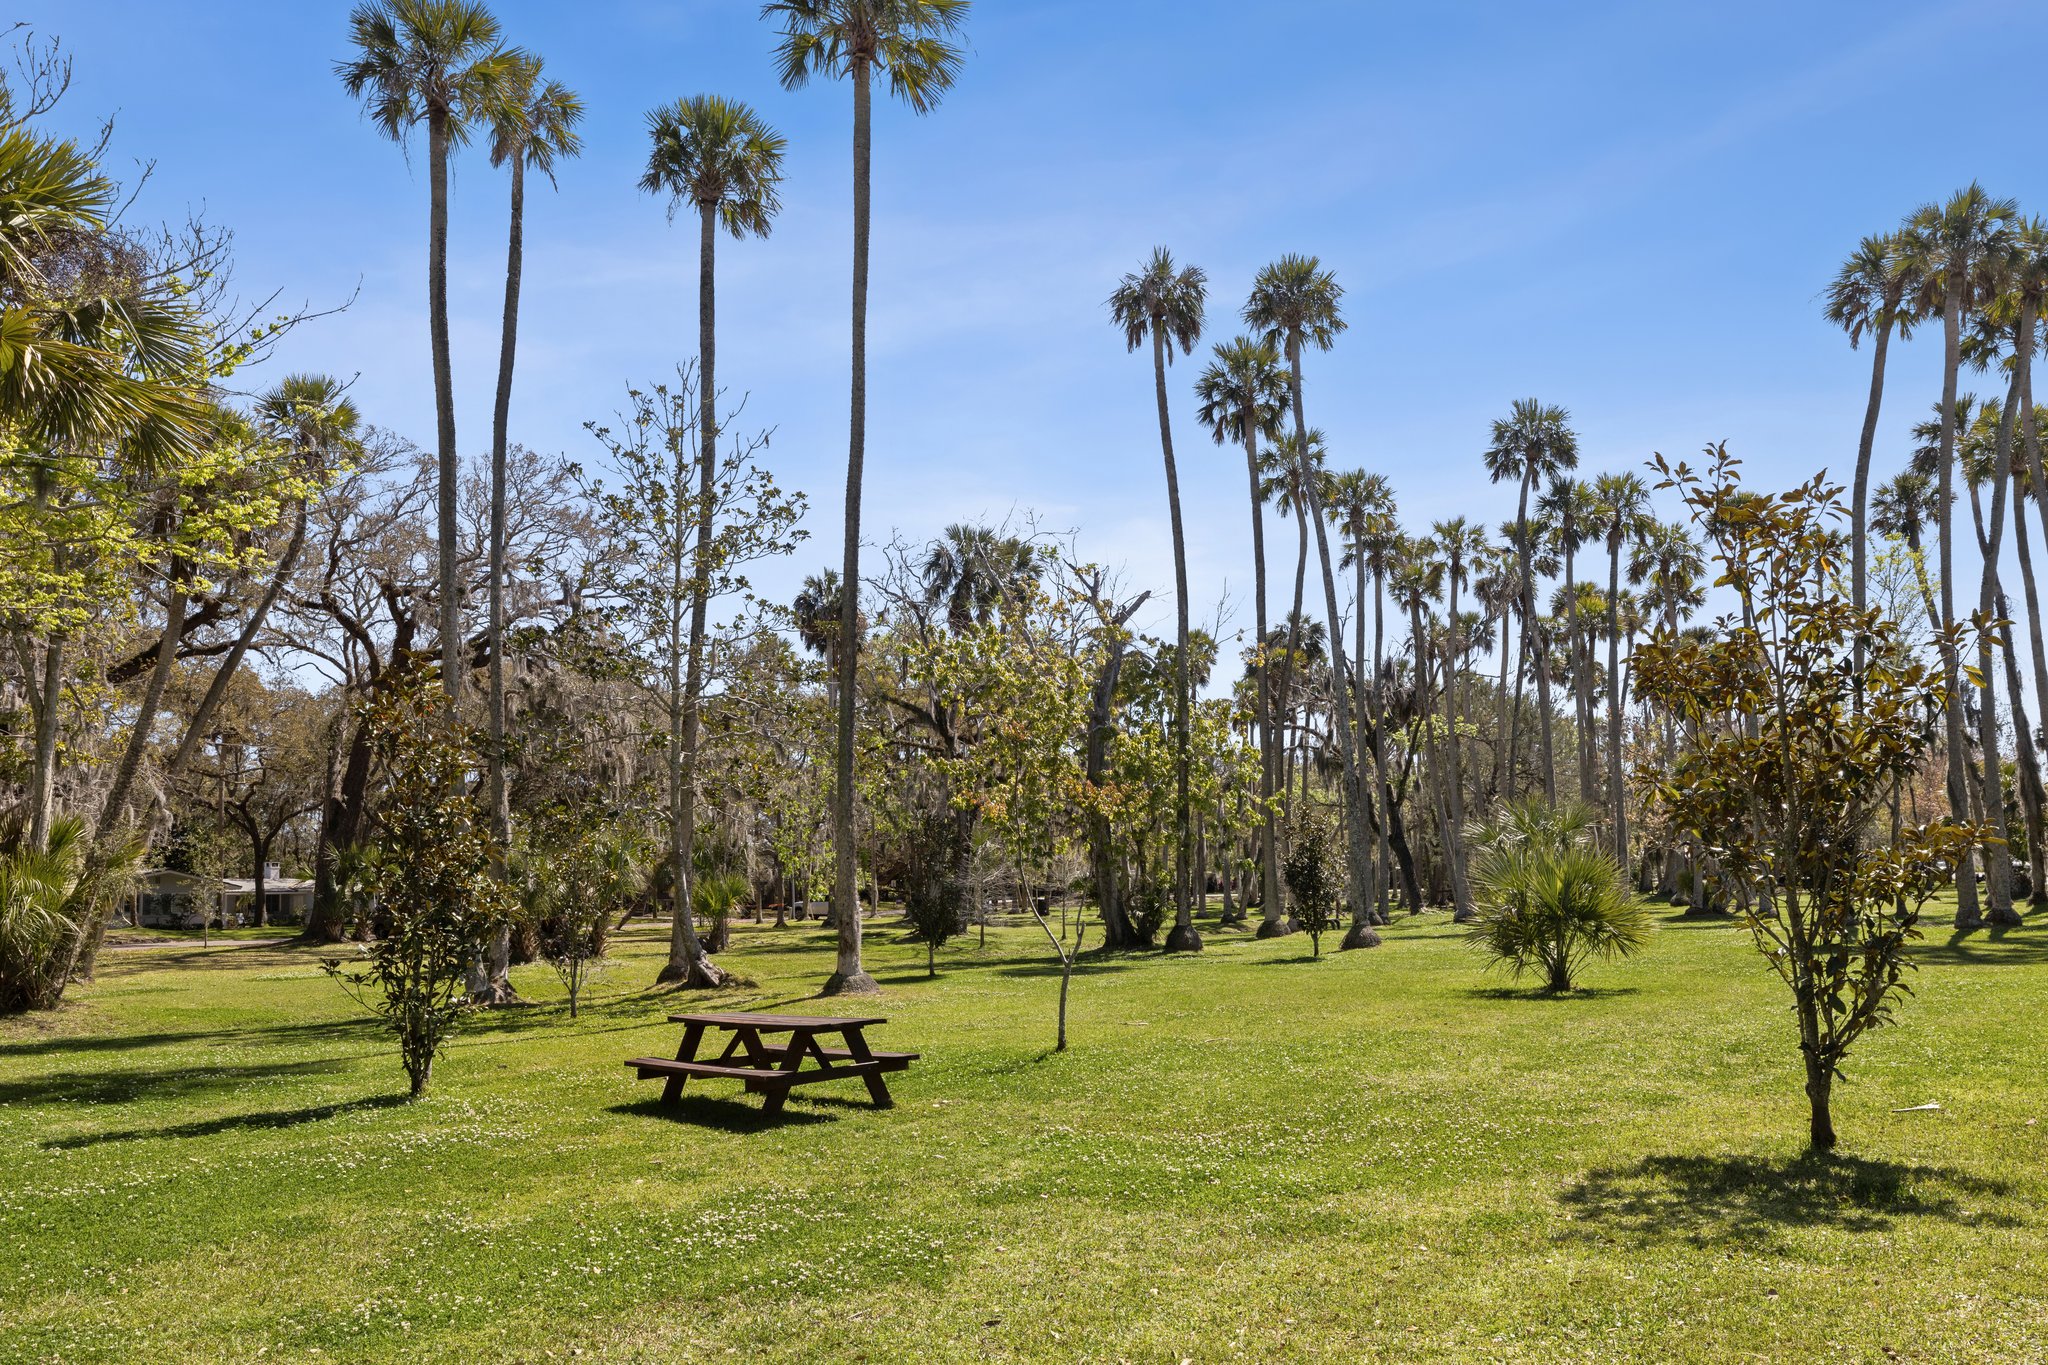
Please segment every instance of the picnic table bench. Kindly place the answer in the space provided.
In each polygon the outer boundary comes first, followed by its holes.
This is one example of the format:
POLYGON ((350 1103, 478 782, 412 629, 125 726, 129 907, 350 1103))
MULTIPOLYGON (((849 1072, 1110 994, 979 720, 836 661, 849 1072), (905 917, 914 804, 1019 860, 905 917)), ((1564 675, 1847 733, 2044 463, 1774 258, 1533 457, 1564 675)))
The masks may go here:
POLYGON ((908 1052, 878 1052, 867 1046, 864 1028, 888 1022, 882 1017, 835 1018, 751 1013, 693 1013, 669 1015, 669 1022, 684 1024, 683 1038, 675 1058, 637 1057, 626 1061, 640 1079, 664 1078, 663 1103, 676 1101, 689 1078, 742 1080, 748 1093, 764 1093, 764 1113, 779 1113, 792 1086, 860 1077, 877 1108, 891 1107, 893 1103, 882 1074, 906 1069, 920 1054, 908 1052), (723 1052, 712 1060, 697 1059, 706 1032, 714 1028, 731 1034, 723 1052), (818 1040, 835 1036, 845 1045, 827 1048, 818 1040), (787 1041, 774 1041, 771 1035, 788 1034, 787 1041))

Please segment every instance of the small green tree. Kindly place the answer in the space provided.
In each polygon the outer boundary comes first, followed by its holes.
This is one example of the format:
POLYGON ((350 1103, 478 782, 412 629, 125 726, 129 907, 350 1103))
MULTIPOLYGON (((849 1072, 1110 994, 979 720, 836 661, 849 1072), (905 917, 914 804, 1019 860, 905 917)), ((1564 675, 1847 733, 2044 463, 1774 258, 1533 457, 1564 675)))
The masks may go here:
POLYGON ((1343 855, 1327 817, 1307 807, 1298 812, 1292 826, 1290 846, 1283 862, 1282 873, 1294 905, 1294 917, 1301 930, 1310 936, 1313 957, 1320 958, 1320 938, 1338 922, 1345 889, 1343 855))
POLYGON ((1552 804, 1536 796, 1508 802, 1492 821, 1467 836, 1476 857, 1471 876, 1481 907, 1466 937, 1495 963, 1506 963, 1516 977, 1533 968, 1542 970, 1548 991, 1560 993, 1573 989, 1576 970, 1589 957, 1609 959, 1634 955, 1646 946, 1653 925, 1648 911, 1631 889, 1624 869, 1594 844, 1592 811, 1579 804, 1552 804))
POLYGON ((905 892, 905 910, 912 940, 926 945, 928 976, 936 977, 935 952, 960 929, 960 888, 954 884, 953 873, 956 862, 954 847, 960 828, 949 810, 923 812, 913 833, 912 854, 905 892))
POLYGON ((322 965, 357 1001, 382 1018, 396 1036, 414 1099, 427 1093, 435 1059, 459 1017, 467 1011, 466 969, 491 931, 511 914, 509 893, 494 872, 487 814, 468 790, 477 738, 450 719, 435 695, 431 668, 369 701, 366 717, 385 776, 375 841, 381 856, 363 869, 368 891, 375 896, 384 930, 351 969, 335 958, 322 965))
MULTIPOLYGON (((1991 831, 1946 821, 1901 829, 1888 846, 1875 843, 1873 821, 1922 765, 1947 696, 1942 675, 1881 611, 1857 608, 1842 580, 1847 544, 1832 525, 1844 517, 1838 491, 1821 476, 1774 498, 1744 492, 1736 460, 1715 445, 1702 472, 1655 458, 1664 485, 1678 489, 1720 563, 1719 586, 1732 593, 1737 607, 1705 641, 1662 630, 1635 656, 1639 695, 1677 715, 1695 739, 1665 772, 1642 774, 1670 824, 1711 848, 1721 874, 1742 893, 1740 913, 1760 949, 1791 990, 1805 1070, 1811 1147, 1825 1152, 1836 1144, 1830 1090, 1851 1047, 1864 1032, 1889 1022, 1923 901, 1952 880, 1972 844, 1996 841, 1991 831)), ((1958 658, 1965 627, 1947 626, 1942 653, 1958 658)))

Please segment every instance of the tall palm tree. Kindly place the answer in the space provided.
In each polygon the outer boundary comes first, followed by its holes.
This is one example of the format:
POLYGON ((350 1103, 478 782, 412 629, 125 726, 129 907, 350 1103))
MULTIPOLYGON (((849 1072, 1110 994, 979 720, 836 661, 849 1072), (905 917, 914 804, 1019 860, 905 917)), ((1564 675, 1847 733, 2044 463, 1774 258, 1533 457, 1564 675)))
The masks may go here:
POLYGON ((1107 303, 1114 323, 1123 333, 1129 350, 1134 351, 1149 340, 1152 349, 1157 415, 1166 479, 1176 578, 1177 646, 1175 659, 1176 923, 1166 942, 1167 951, 1201 951, 1202 943, 1191 918, 1191 811, 1188 796, 1191 698, 1188 674, 1189 612, 1185 545, 1165 374, 1175 346, 1188 355, 1203 330, 1207 275, 1197 266, 1177 266, 1169 250, 1159 246, 1140 270, 1125 275, 1107 303))
POLYGON ((1526 662, 1532 654, 1531 634, 1538 636, 1533 649, 1538 694, 1540 761, 1546 799, 1555 799, 1555 769, 1547 644, 1541 640, 1543 630, 1535 610, 1535 576, 1532 569, 1536 541, 1529 515, 1530 494, 1548 480, 1578 465, 1577 435, 1570 426, 1566 409, 1531 398, 1514 400, 1508 417, 1493 421, 1490 443, 1483 456, 1490 479, 1497 483, 1512 478, 1520 485, 1514 540, 1520 564, 1523 598, 1519 653, 1526 662))
MULTIPOLYGON (((1249 478, 1254 568, 1255 639, 1263 646, 1268 636, 1267 579, 1263 524, 1264 491, 1262 486, 1259 442, 1277 440, 1286 400, 1286 380, 1278 350, 1268 343, 1241 336, 1213 348, 1214 358, 1198 379, 1199 419, 1219 445, 1234 441, 1244 448, 1249 478)), ((1260 750, 1260 854, 1262 917, 1257 936, 1270 937, 1284 932, 1288 922, 1282 896, 1274 800, 1278 747, 1273 724, 1267 666, 1261 657, 1256 668, 1254 705, 1260 750)))
POLYGON ((1463 663, 1464 644, 1458 594, 1468 584, 1473 563, 1485 555, 1487 544, 1483 529, 1460 517, 1435 522, 1428 544, 1441 569, 1440 579, 1446 596, 1446 628, 1444 681, 1444 707, 1448 768, 1445 779, 1447 813, 1450 823, 1444 842, 1451 867, 1455 921, 1463 923, 1477 916, 1472 902, 1463 843, 1464 824, 1463 775, 1458 720, 1457 690, 1463 663))
MULTIPOLYGON (((2012 200, 1994 199, 1974 182, 1943 203, 1924 206, 1909 219, 1908 258, 1921 283, 1917 305, 1942 317, 1944 347, 1938 489, 1940 588, 1944 626, 1955 624, 1953 498, 1956 454, 1955 408, 1965 319, 1989 300, 1985 265, 1996 260, 2019 212, 2012 200)), ((1966 773, 1968 764, 1961 663, 1952 635, 1946 629, 1939 635, 1947 695, 1946 730, 1951 818, 1962 819, 1970 807, 1966 773)), ((1971 854, 1958 859, 1956 928, 1976 928, 1983 924, 1971 854)))
MULTIPOLYGON (((880 73, 892 93, 921 115, 930 111, 954 84, 965 59, 955 39, 968 15, 971 0, 767 0, 762 14, 782 24, 775 60, 784 88, 800 89, 814 76, 849 79, 853 87, 853 186, 852 343, 850 429, 844 519, 842 640, 857 639, 860 519, 866 431, 866 345, 869 272, 872 82, 880 73)), ((858 873, 855 834, 854 744, 856 651, 850 647, 840 653, 833 820, 835 910, 856 906, 858 873)), ((836 966, 825 993, 870 993, 878 988, 862 964, 858 913, 836 914, 839 938, 836 966)))
POLYGON ((436 402, 437 506, 439 621, 443 682, 451 704, 461 693, 465 675, 461 655, 461 596, 457 567, 459 477, 447 303, 448 169, 451 151, 467 143, 477 126, 490 118, 501 97, 501 88, 522 58, 501 48, 499 21, 476 0, 373 0, 352 10, 349 28, 358 55, 335 66, 346 92, 365 101, 366 112, 379 131, 402 145, 420 122, 427 125, 430 193, 428 285, 432 363, 436 402))
POLYGON ((1624 869, 1630 865, 1626 811, 1622 737, 1623 721, 1623 698, 1619 651, 1621 632, 1618 615, 1622 605, 1621 575, 1623 553, 1641 542, 1656 525, 1651 515, 1649 490, 1643 479, 1632 473, 1598 475, 1591 490, 1599 533, 1604 540, 1611 563, 1606 601, 1608 719, 1607 728, 1607 756, 1608 793, 1612 806, 1615 858, 1624 869))
MULTIPOLYGON (((1283 350, 1288 366, 1294 432, 1301 440, 1296 459, 1305 462, 1309 447, 1303 391, 1304 350, 1328 351, 1347 326, 1341 311, 1343 288, 1316 257, 1288 254, 1259 270, 1242 313, 1246 323, 1283 350)), ((1356 749, 1352 691, 1355 680, 1347 682, 1340 667, 1332 667, 1332 686, 1338 754, 1343 774, 1349 871, 1348 904, 1354 924, 1362 918, 1361 906, 1368 898, 1372 871, 1363 779, 1356 749)), ((1303 469, 1301 483, 1317 545, 1333 658, 1341 656, 1342 624, 1320 480, 1303 469)))
POLYGON ((696 211, 699 229, 697 484, 695 499, 695 550, 688 588, 690 607, 687 645, 671 640, 671 671, 683 659, 681 679, 671 677, 672 726, 678 737, 671 756, 671 850, 674 894, 670 954, 657 980, 709 988, 725 980, 701 949, 693 924, 692 852, 707 614, 715 563, 714 519, 718 436, 716 361, 716 245, 721 229, 738 240, 769 235, 779 202, 785 140, 744 103, 700 94, 651 110, 646 119, 651 148, 639 185, 644 192, 668 195, 671 219, 679 207, 696 211))
MULTIPOLYGON (((1894 331, 1902 340, 1908 339, 1918 318, 1908 300, 1917 283, 1907 237, 1897 232, 1864 237, 1838 272, 1826 294, 1825 318, 1844 329, 1853 350, 1867 332, 1873 340, 1871 381, 1854 474, 1851 529, 1852 601, 1858 611, 1865 609, 1867 596, 1867 566, 1868 492, 1873 448, 1883 392, 1889 343, 1894 331)), ((1857 646, 1860 677, 1863 644, 1859 635, 1857 646)))
MULTIPOLYGON (((1595 506, 1590 485, 1582 480, 1562 476, 1555 478, 1539 500, 1538 515, 1548 532, 1549 543, 1562 558, 1565 585, 1576 588, 1575 553, 1594 538, 1595 506)), ((1592 705, 1589 633, 1580 618, 1576 590, 1563 594, 1567 649, 1573 673, 1580 801, 1589 807, 1595 805, 1592 705)))
MULTIPOLYGON (((1287 724, 1293 714, 1294 692, 1303 670, 1298 666, 1306 656, 1302 638, 1304 597, 1309 540, 1309 481, 1326 478, 1327 443, 1320 429, 1310 429, 1305 436, 1291 431, 1283 433, 1262 460, 1262 494, 1273 502, 1277 512, 1294 520, 1297 531, 1297 552, 1290 609, 1284 628, 1280 630, 1278 687, 1273 700, 1281 733, 1279 745, 1283 757, 1288 753, 1287 724)), ((1283 800, 1282 824, 1291 826, 1291 810, 1283 800)), ((1280 787, 1285 798, 1289 771, 1283 765, 1280 787)))
MULTIPOLYGON (((506 276, 498 373, 493 414, 489 517, 487 658, 487 793, 501 876, 503 853, 512 838, 506 778, 504 665, 507 510, 506 465, 522 274, 526 172, 530 167, 553 181, 556 161, 578 154, 582 143, 575 129, 583 114, 581 98, 557 81, 543 80, 541 59, 524 53, 507 53, 494 98, 484 115, 489 120, 491 164, 510 168, 510 203, 506 276)), ((504 1003, 517 997, 509 982, 510 925, 502 925, 494 936, 489 975, 478 995, 481 1003, 504 1003)))

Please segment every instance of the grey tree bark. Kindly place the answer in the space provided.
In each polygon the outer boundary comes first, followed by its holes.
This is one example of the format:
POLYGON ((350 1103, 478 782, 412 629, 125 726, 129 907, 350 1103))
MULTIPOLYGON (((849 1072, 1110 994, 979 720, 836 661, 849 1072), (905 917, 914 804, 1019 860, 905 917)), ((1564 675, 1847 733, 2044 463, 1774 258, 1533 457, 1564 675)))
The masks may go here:
MULTIPOLYGON (((872 67, 869 57, 855 56, 852 73, 854 96, 854 234, 851 313, 852 349, 849 446, 845 500, 833 826, 835 907, 857 906, 857 851, 855 843, 855 722, 858 652, 859 555, 866 412, 866 342, 869 271, 872 67)), ((861 918, 857 912, 836 915, 837 943, 835 969, 822 991, 825 995, 874 993, 880 988, 862 964, 861 918)))

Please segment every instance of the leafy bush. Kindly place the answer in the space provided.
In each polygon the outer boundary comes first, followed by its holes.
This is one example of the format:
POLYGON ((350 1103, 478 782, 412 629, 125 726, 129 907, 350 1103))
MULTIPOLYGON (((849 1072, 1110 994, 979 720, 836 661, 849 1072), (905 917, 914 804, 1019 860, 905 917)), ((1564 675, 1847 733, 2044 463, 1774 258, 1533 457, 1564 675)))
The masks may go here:
POLYGON ((905 907, 911 939, 926 945, 928 976, 936 976, 935 950, 961 929, 961 888, 956 885, 953 874, 959 827, 949 810, 922 814, 913 831, 910 866, 906 880, 905 907))
POLYGON ((1551 804, 1533 797, 1507 803, 1492 821, 1469 836, 1476 855, 1471 878, 1480 903, 1479 917, 1466 936, 1495 963, 1505 963, 1518 979, 1526 970, 1541 969, 1550 992, 1571 991, 1578 966, 1591 957, 1611 959, 1633 955, 1646 945, 1651 929, 1651 916, 1630 887, 1625 870, 1592 842, 1592 814, 1581 805, 1551 804))
POLYGON ((360 1003, 383 1018, 396 1036, 413 1098, 426 1094, 436 1056, 460 1015, 467 1011, 466 971, 488 936, 511 913, 510 897, 495 871, 486 815, 466 789, 474 754, 472 736, 448 719, 431 674, 391 690, 370 704, 367 717, 388 780, 379 805, 376 844, 382 854, 362 871, 365 889, 375 897, 382 926, 379 938, 362 949, 361 965, 349 970, 333 959, 322 965, 360 1003))
POLYGON ((1293 902, 1295 922, 1310 936, 1313 956, 1320 957, 1320 937, 1337 923, 1344 891, 1343 856, 1329 820, 1311 811, 1304 811, 1295 821, 1290 848, 1281 870, 1293 902))

